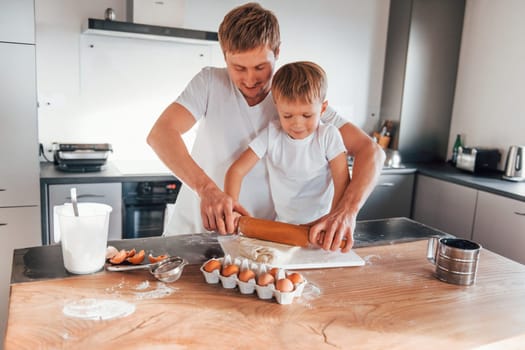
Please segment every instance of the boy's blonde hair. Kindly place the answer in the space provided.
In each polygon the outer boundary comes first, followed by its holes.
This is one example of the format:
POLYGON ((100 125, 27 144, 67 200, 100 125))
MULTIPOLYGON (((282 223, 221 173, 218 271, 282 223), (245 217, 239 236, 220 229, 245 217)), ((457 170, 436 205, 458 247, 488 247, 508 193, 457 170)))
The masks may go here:
POLYGON ((312 62, 304 61, 285 64, 278 69, 273 78, 271 88, 272 93, 274 100, 283 99, 289 101, 298 101, 308 103, 324 102, 326 97, 327 87, 327 79, 325 71, 318 65, 312 62))
POLYGON ((219 40, 223 53, 230 52, 236 53, 251 50, 263 46, 267 46, 276 54, 280 44, 280 34, 278 21, 275 15, 270 11, 263 8, 257 3, 248 3, 232 9, 224 18, 219 27, 218 34, 219 40))

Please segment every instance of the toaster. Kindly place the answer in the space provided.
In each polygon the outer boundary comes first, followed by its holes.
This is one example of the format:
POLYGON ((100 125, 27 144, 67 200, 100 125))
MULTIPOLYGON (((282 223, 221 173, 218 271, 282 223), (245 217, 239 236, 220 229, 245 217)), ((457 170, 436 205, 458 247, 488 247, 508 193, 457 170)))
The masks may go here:
POLYGON ((456 167, 460 169, 468 171, 473 173, 477 173, 485 171, 496 170, 498 169, 498 165, 501 158, 500 152, 496 149, 491 149, 476 147, 469 148, 465 147, 460 147, 458 150, 458 154, 457 158, 456 167))

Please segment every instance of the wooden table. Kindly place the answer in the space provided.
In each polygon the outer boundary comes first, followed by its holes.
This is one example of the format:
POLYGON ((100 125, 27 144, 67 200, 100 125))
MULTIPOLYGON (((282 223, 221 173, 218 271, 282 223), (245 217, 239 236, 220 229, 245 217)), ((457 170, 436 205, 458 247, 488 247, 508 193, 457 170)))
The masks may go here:
POLYGON ((426 240, 386 246, 360 248, 355 251, 367 262, 363 267, 337 268, 302 271, 309 282, 302 296, 289 305, 279 305, 275 300, 266 301, 215 285, 206 284, 197 265, 187 266, 180 281, 170 284, 159 283, 146 271, 127 273, 105 272, 90 275, 12 285, 5 349, 92 349, 142 348, 147 349, 328 349, 369 348, 383 349, 468 348, 486 345, 490 348, 523 348, 525 344, 525 266, 485 250, 481 253, 476 284, 467 288, 441 282, 433 277, 433 267, 426 259, 426 240), (136 306, 135 312, 126 317, 109 320, 83 320, 64 316, 63 305, 83 298, 112 299, 123 300, 136 306))

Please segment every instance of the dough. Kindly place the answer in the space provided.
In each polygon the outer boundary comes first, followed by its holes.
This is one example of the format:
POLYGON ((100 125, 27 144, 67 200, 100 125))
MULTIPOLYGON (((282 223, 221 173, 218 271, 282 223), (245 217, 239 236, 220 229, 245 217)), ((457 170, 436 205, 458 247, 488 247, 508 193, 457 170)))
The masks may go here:
POLYGON ((238 244, 239 255, 259 263, 274 264, 286 264, 293 256, 294 253, 301 248, 297 246, 293 246, 246 237, 238 236, 236 240, 238 244))

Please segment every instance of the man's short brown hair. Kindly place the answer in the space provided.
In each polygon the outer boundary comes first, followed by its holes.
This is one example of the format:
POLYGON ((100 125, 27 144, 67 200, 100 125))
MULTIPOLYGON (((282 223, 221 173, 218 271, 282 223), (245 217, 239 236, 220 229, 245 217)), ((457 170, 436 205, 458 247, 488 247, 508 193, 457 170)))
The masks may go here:
POLYGON ((275 15, 270 11, 263 8, 257 3, 248 3, 232 9, 224 18, 219 27, 218 34, 220 43, 223 53, 230 52, 236 53, 251 50, 263 46, 267 46, 276 54, 280 44, 280 34, 278 21, 275 15))
POLYGON ((308 103, 324 102, 327 90, 327 79, 325 71, 318 65, 312 62, 304 61, 285 64, 278 69, 273 78, 271 88, 272 93, 274 100, 283 99, 287 101, 298 101, 308 103))

